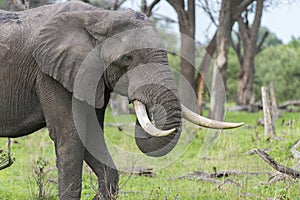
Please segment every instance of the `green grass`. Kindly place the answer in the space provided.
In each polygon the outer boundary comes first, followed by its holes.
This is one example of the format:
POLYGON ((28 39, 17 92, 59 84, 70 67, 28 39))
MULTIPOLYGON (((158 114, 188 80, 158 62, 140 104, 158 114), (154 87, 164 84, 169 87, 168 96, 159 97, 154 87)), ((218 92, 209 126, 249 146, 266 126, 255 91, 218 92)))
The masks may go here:
MULTIPOLYGON (((264 135, 264 127, 255 125, 258 118, 262 117, 262 113, 231 112, 226 114, 226 121, 243 121, 247 124, 241 128, 222 132, 215 140, 210 141, 210 136, 215 135, 217 131, 209 131, 205 129, 197 129, 189 123, 185 123, 180 141, 175 150, 169 155, 163 158, 155 159, 144 156, 138 150, 132 137, 133 133, 131 125, 124 127, 124 131, 120 131, 115 127, 105 127, 107 143, 113 154, 114 159, 121 170, 134 165, 138 167, 153 167, 157 177, 143 177, 135 175, 131 175, 121 172, 119 184, 121 188, 118 199, 229 199, 296 199, 300 199, 299 180, 284 181, 268 185, 269 176, 265 174, 253 176, 247 175, 232 176, 225 178, 219 178, 218 181, 229 179, 238 183, 240 188, 228 183, 218 189, 218 184, 194 179, 177 179, 181 176, 196 171, 204 171, 212 174, 214 166, 219 171, 268 172, 275 172, 257 155, 247 155, 246 152, 255 148, 271 148, 270 155, 275 159, 285 165, 292 167, 296 166, 297 160, 293 158, 289 148, 300 138, 300 118, 299 113, 283 113, 280 119, 276 121, 276 127, 277 135, 283 139, 279 141, 273 140, 267 141, 264 135), (132 153, 122 154, 115 152, 115 146, 132 153), (128 155, 136 153, 135 160, 128 155), (285 122, 282 126, 283 118, 285 122)), ((44 161, 42 168, 47 172, 44 178, 46 199, 57 199, 57 173, 55 169, 55 157, 53 144, 49 137, 46 129, 22 138, 13 139, 12 150, 15 161, 12 166, 0 172, 0 199, 37 199, 38 187, 35 181, 37 174, 37 162, 44 161)), ((92 199, 95 193, 95 177, 86 165, 84 169, 82 199, 92 199)), ((115 117, 109 112, 106 117, 106 122, 135 122, 135 117, 119 116, 115 117)), ((0 139, 0 149, 6 149, 6 139, 0 139)))

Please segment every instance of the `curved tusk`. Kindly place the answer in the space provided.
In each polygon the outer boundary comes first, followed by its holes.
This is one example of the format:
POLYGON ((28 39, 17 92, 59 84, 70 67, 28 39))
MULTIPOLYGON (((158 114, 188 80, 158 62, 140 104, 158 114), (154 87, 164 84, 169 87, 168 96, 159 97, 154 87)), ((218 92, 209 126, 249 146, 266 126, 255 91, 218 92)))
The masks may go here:
POLYGON ((182 104, 181 103, 182 114, 183 118, 197 125, 199 125, 203 127, 217 129, 230 129, 239 127, 245 124, 243 122, 239 123, 223 122, 209 119, 199 115, 190 110, 182 104))
POLYGON ((133 103, 137 118, 140 124, 145 131, 149 134, 156 137, 161 137, 169 135, 175 132, 176 130, 175 128, 168 130, 161 130, 155 127, 150 121, 148 117, 146 109, 144 104, 139 101, 135 100, 133 103))

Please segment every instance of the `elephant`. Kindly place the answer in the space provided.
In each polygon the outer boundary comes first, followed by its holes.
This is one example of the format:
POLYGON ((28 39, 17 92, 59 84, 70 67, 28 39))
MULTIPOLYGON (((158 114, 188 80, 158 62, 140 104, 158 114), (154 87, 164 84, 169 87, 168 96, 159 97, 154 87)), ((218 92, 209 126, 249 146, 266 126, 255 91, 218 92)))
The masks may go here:
POLYGON ((135 129, 135 138, 138 148, 147 155, 156 157, 165 155, 173 149, 181 135, 182 117, 202 127, 221 129, 240 127, 242 123, 215 121, 196 114, 180 103, 180 98, 168 63, 167 52, 164 48, 161 38, 148 17, 141 13, 129 9, 117 11, 106 10, 78 1, 68 2, 44 6, 19 12, 11 12, 0 10, 0 111, 0 137, 16 138, 30 134, 44 127, 48 128, 50 137, 54 142, 56 157, 56 164, 58 171, 58 185, 59 199, 80 199, 81 193, 82 172, 83 162, 86 162, 98 178, 99 193, 94 199, 113 199, 117 196, 119 175, 106 146, 103 131, 105 111, 112 91, 128 97, 129 102, 133 104, 137 118, 135 129), (96 144, 100 158, 85 146, 88 140, 96 144), (84 132, 89 139, 82 138, 79 132, 84 132), (93 139, 93 135, 97 135, 97 140, 93 139))

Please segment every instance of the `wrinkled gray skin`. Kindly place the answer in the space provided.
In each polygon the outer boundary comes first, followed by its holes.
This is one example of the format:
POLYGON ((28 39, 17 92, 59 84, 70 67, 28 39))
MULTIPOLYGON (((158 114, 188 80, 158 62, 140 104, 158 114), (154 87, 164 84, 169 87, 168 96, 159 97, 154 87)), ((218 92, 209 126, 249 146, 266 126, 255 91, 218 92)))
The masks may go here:
MULTIPOLYGON (((98 176, 99 192, 104 199, 116 197, 118 187, 118 174, 106 147, 102 131, 87 128, 87 134, 101 133, 101 140, 97 141, 101 149, 100 155, 109 161, 104 163, 94 157, 85 147, 79 137, 74 122, 72 110, 72 97, 76 98, 83 109, 96 111, 98 122, 103 130, 104 114, 111 92, 115 87, 117 81, 123 74, 127 73, 126 90, 120 93, 127 95, 130 101, 139 100, 145 104, 148 112, 154 119, 157 127, 164 129, 176 128, 177 131, 169 136, 159 138, 150 136, 140 127, 138 121, 135 130, 136 142, 141 151, 151 156, 162 156, 169 152, 176 144, 181 131, 181 111, 176 89, 168 64, 167 56, 165 51, 156 49, 145 49, 135 50, 123 55, 112 61, 113 53, 121 49, 135 49, 129 46, 141 42, 138 38, 120 43, 108 43, 102 51, 101 62, 111 63, 105 71, 102 63, 97 67, 105 73, 98 80, 98 86, 94 104, 82 93, 75 91, 74 86, 75 77, 84 59, 97 45, 101 45, 105 39, 124 31, 140 28, 149 28, 154 30, 148 18, 143 15, 132 10, 118 11, 106 11, 81 2, 70 2, 61 4, 51 5, 16 13, 0 11, 0 137, 20 137, 34 132, 44 127, 49 129, 51 139, 54 141, 57 159, 59 190, 59 199, 79 199, 81 192, 82 166, 84 160, 98 176), (161 122, 162 112, 154 108, 156 104, 161 105, 165 110, 167 117, 166 122, 161 122), (136 68, 140 65, 144 66, 140 68, 136 68)), ((158 35, 149 39, 150 45, 160 40, 158 35)), ((81 67, 82 72, 89 71, 89 65, 81 67)), ((91 76, 79 77, 79 83, 91 76)), ((89 110, 84 112, 88 118, 89 110)), ((89 126, 90 121, 85 121, 86 125, 89 126)), ((98 196, 94 198, 102 198, 98 196)))

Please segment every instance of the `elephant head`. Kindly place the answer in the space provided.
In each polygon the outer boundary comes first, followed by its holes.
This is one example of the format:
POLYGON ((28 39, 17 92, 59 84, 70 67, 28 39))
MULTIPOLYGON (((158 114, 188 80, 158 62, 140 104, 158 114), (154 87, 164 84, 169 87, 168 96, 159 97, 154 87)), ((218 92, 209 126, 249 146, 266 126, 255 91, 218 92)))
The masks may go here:
POLYGON ((171 151, 179 139, 183 117, 201 126, 213 128, 234 128, 243 124, 219 122, 204 118, 190 111, 180 103, 180 99, 168 63, 167 53, 157 32, 147 17, 132 10, 118 11, 109 11, 92 8, 88 10, 64 12, 58 14, 45 23, 36 34, 34 57, 43 72, 52 77, 63 85, 75 98, 88 103, 98 108, 106 107, 105 91, 114 91, 127 96, 134 105, 138 119, 136 123, 135 132, 136 143, 141 151, 151 156, 161 156, 171 151))

